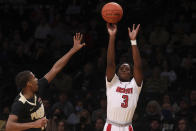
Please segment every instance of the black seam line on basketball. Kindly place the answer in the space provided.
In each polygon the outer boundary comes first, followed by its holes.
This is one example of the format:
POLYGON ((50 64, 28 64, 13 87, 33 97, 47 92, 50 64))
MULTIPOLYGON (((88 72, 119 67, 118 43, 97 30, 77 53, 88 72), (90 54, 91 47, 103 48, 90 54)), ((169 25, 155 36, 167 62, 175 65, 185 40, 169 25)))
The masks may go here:
POLYGON ((105 14, 107 15, 103 15, 106 16, 120 16, 120 14, 105 14))
POLYGON ((123 11, 120 9, 104 9, 101 11, 123 11))
POLYGON ((114 14, 103 14, 103 16, 122 16, 120 14, 114 13, 116 14, 112 13, 114 14))
POLYGON ((119 19, 123 18, 121 17, 111 17, 103 16, 103 18, 114 19, 118 18, 119 19))
MULTIPOLYGON (((112 12, 111 13, 117 12, 121 13, 121 11, 117 10, 116 11, 112 11, 108 10, 109 11, 102 11, 102 13, 112 12)), ((123 12, 122 13, 123 15, 123 12)))

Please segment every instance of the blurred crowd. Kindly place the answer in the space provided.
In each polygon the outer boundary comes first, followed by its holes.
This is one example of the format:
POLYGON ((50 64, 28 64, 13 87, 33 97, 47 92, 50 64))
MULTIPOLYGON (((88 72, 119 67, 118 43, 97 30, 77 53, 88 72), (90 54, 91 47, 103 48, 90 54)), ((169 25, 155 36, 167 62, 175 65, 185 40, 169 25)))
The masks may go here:
MULTIPOLYGON (((51 82, 43 97, 46 115, 49 120, 46 131, 102 131, 106 118, 107 101, 105 91, 105 76, 108 35, 105 23, 101 17, 100 13, 101 7, 107 2, 103 0, 72 0, 42 1, 46 4, 36 4, 31 0, 9 0, 9 2, 1 0, 0 3, 5 2, 5 4, 0 5, 0 102, 0 130, 4 130, 6 121, 9 114, 11 105, 18 92, 14 80, 17 73, 24 70, 30 70, 40 78, 51 68, 53 64, 71 48, 73 44, 73 33, 80 32, 84 34, 84 42, 88 45, 76 54, 75 54, 63 71, 51 82)), ((142 0, 138 0, 134 2, 122 0, 118 0, 117 2, 121 4, 124 10, 124 17, 118 25, 118 30, 116 44, 116 64, 123 61, 132 62, 132 58, 128 36, 127 27, 135 23, 140 23, 141 27, 139 35, 137 39, 142 58, 144 75, 144 83, 133 120, 133 126, 135 131, 195 131, 196 129, 196 59, 196 23, 196 2, 192 0, 159 0, 146 2, 142 0)))

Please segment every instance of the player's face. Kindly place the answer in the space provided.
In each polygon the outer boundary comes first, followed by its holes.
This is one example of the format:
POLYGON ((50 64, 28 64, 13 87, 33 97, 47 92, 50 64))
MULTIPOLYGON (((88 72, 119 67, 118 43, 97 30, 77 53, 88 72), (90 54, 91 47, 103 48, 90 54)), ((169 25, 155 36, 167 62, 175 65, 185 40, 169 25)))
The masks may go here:
POLYGON ((38 80, 31 71, 31 76, 32 76, 29 82, 30 82, 31 88, 31 89, 33 92, 37 92, 38 90, 38 80))
POLYGON ((123 63, 125 64, 123 64, 119 67, 118 74, 119 77, 121 81, 129 81, 132 75, 131 74, 131 69, 129 64, 123 63))

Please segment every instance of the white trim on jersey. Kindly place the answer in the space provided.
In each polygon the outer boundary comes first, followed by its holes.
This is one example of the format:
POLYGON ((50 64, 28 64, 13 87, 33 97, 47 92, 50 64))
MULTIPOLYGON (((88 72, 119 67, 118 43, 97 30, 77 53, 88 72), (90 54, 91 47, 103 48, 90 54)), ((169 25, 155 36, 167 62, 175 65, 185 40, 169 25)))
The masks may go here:
POLYGON ((37 97, 38 96, 34 95, 34 103, 33 103, 29 101, 23 96, 22 92, 20 92, 20 96, 19 101, 20 101, 24 104, 26 102, 30 104, 31 105, 36 106, 37 97))
MULTIPOLYGON (((106 87, 110 87, 109 88, 114 84, 115 84, 115 83, 120 81, 118 76, 115 74, 110 83, 107 79, 107 75, 106 78, 106 87)), ((132 81, 134 78, 134 83, 140 88, 142 88, 143 84, 143 82, 142 80, 141 86, 138 86, 136 82, 134 77, 133 76, 132 81)), ((123 81, 122 83, 124 83, 123 81)), ((131 80, 130 81, 131 83, 131 80)))

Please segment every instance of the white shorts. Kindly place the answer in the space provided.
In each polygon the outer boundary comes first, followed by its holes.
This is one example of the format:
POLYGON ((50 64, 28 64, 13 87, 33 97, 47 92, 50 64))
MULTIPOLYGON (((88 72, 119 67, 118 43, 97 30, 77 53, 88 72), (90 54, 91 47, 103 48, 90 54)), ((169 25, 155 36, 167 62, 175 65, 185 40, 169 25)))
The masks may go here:
POLYGON ((118 126, 113 124, 109 124, 111 123, 106 122, 104 128, 104 130, 102 131, 133 131, 133 129, 132 125, 122 126, 118 126))

